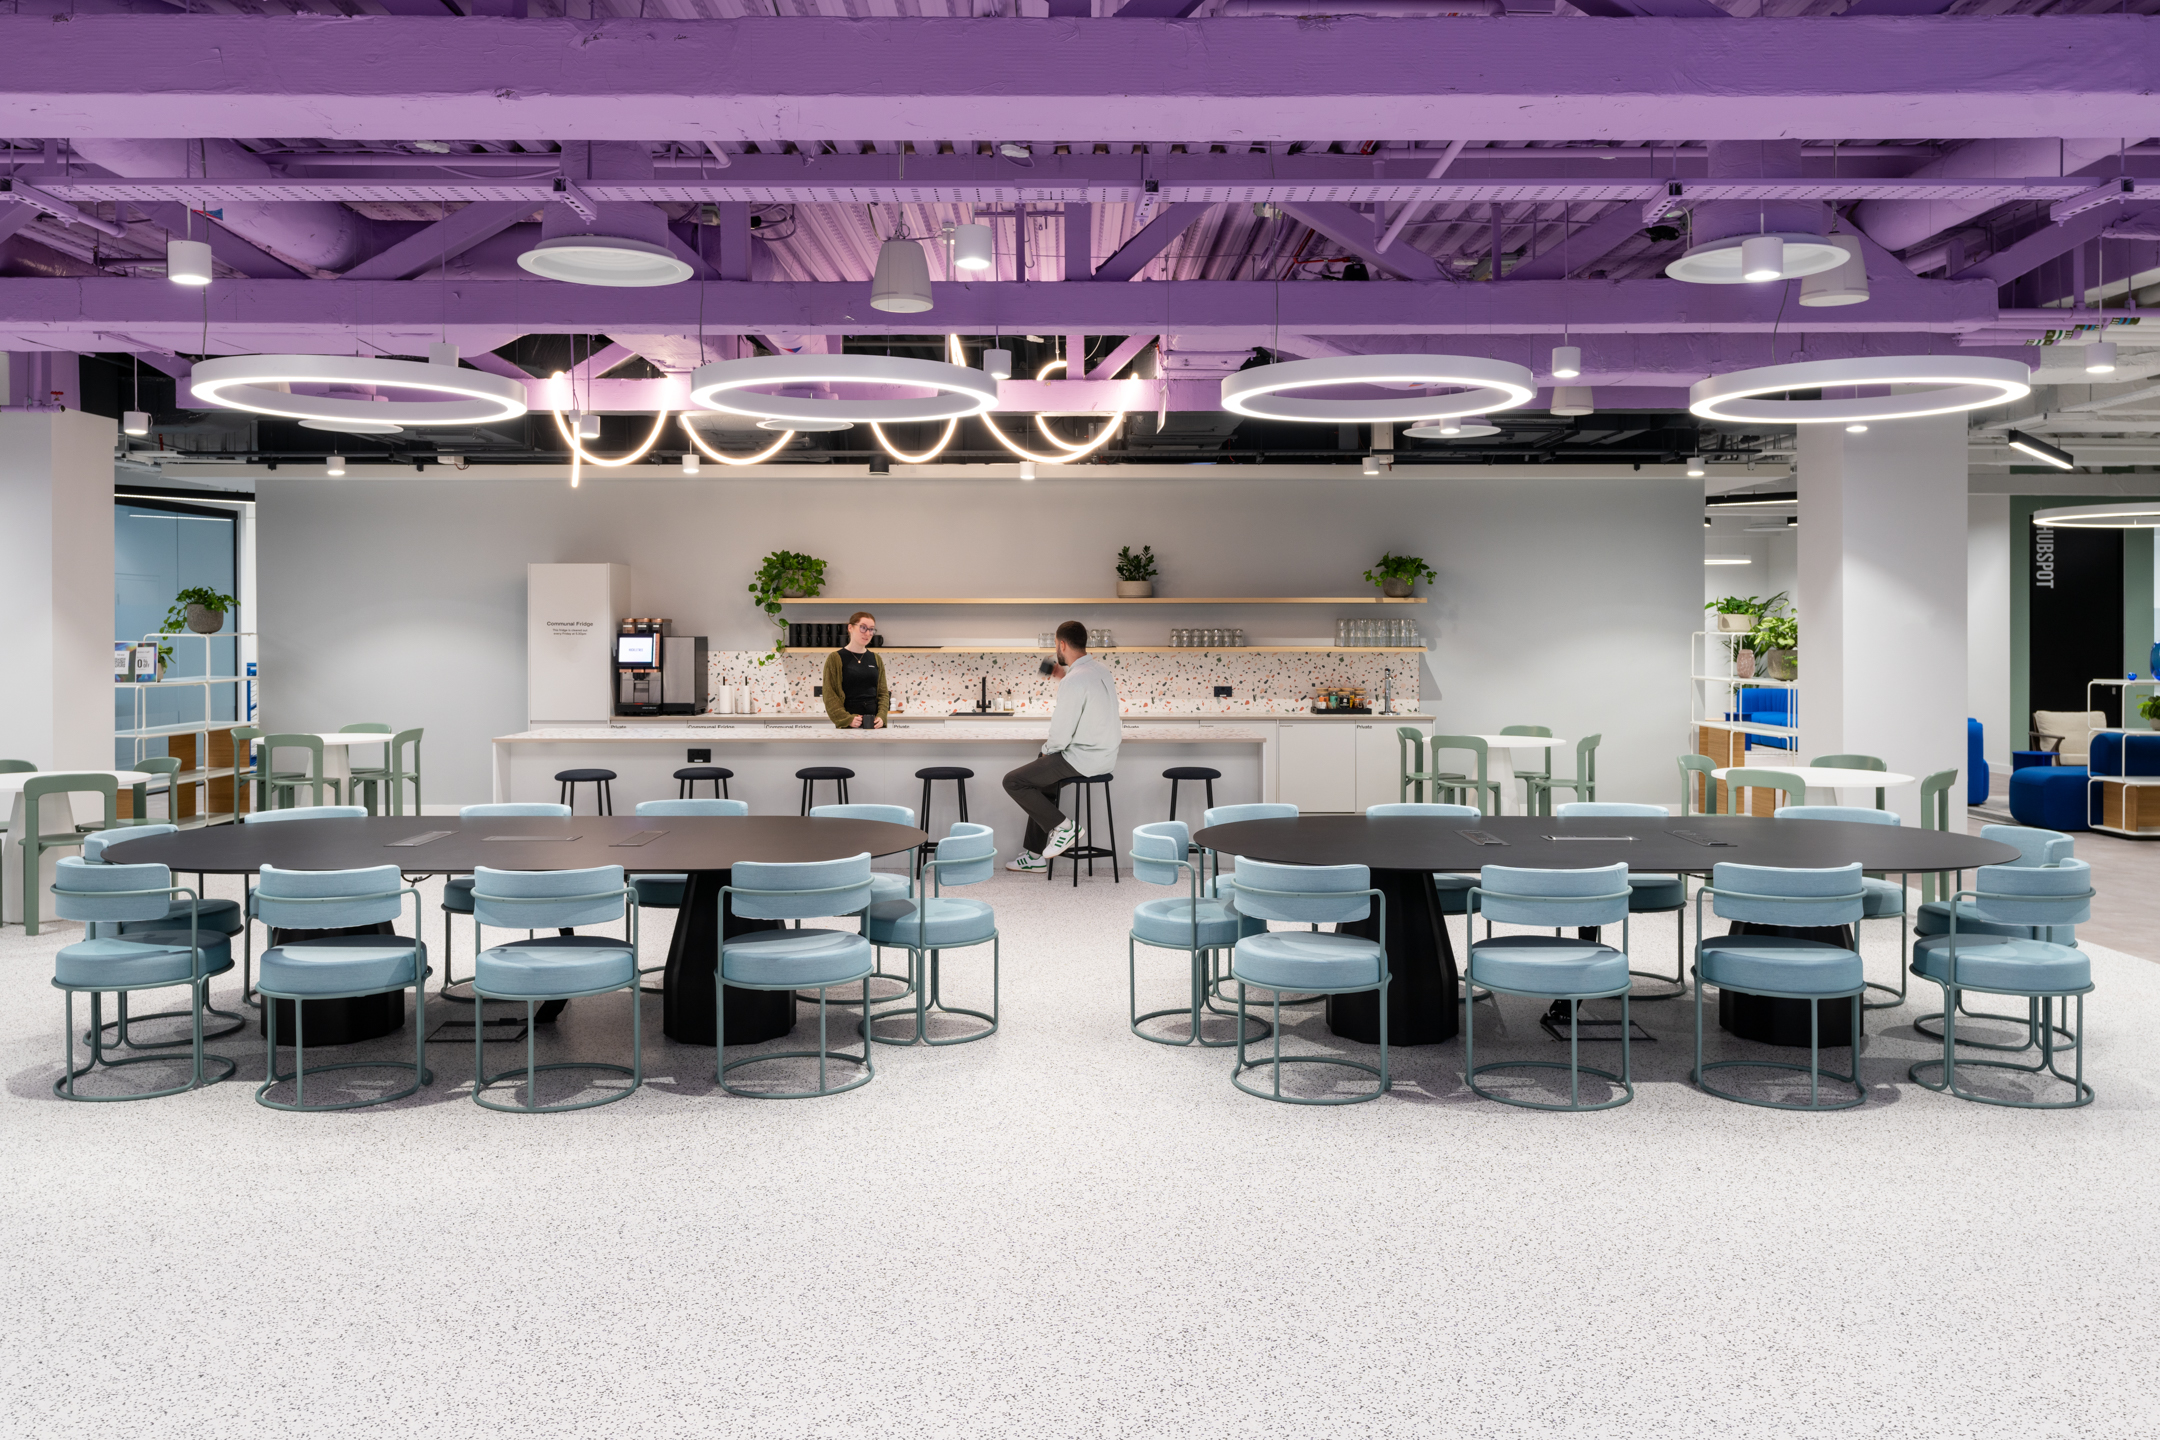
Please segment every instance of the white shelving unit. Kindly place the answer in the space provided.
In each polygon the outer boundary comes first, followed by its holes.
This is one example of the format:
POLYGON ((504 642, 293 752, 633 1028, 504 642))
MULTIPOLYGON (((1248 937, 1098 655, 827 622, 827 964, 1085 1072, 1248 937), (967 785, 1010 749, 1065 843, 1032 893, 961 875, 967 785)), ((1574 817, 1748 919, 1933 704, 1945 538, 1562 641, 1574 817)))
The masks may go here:
POLYGON ((2087 736, 2087 815, 2091 813, 2093 786, 2103 786, 2101 820, 2089 822, 2092 830, 2128 838, 2160 839, 2160 782, 2160 776, 2094 774, 2090 768, 2093 738, 2103 734, 2123 734, 2123 768, 2127 771, 2131 738, 2156 735, 2153 730, 2130 727, 2135 691, 2144 690, 2160 693, 2160 678, 2133 680, 2104 677, 2087 682, 2087 711, 2099 710, 2094 693, 2097 688, 2119 688, 2122 692, 2120 713, 2122 726, 2089 728, 2087 736), (2115 814, 2126 822, 2134 822, 2150 814, 2150 824, 2107 824, 2110 798, 2115 799, 2115 814), (2116 787, 2118 794, 2109 798, 2104 787, 2116 787))
POLYGON ((1743 632, 1697 631, 1691 637, 1690 673, 1691 691, 1691 727, 1715 726, 1741 734, 1781 738, 1798 742, 1798 682, 1761 678, 1743 678, 1738 675, 1735 648, 1746 637, 1743 632), (1739 713, 1738 690, 1748 687, 1782 689, 1792 693, 1787 703, 1787 724, 1779 725, 1725 718, 1739 713))
MULTIPOLYGON (((210 781, 234 777, 235 765, 208 766, 211 733, 253 723, 259 707, 259 678, 248 672, 253 663, 255 632, 224 632, 208 635, 179 632, 146 634, 139 643, 163 643, 169 640, 203 642, 204 671, 209 672, 218 649, 214 642, 231 642, 235 673, 201 675, 144 682, 116 681, 115 690, 133 692, 133 725, 115 729, 115 739, 130 744, 129 762, 145 758, 145 742, 183 735, 197 735, 196 768, 179 771, 170 777, 171 791, 166 800, 170 822, 187 829, 234 819, 234 810, 213 810, 210 804, 210 781), (202 715, 200 719, 163 725, 147 725, 148 694, 200 690, 202 715), (231 688, 233 718, 211 719, 213 689, 222 686, 231 688), (179 794, 185 788, 201 789, 193 816, 180 817, 179 794)), ((236 786, 232 793, 237 804, 239 792, 236 786)))

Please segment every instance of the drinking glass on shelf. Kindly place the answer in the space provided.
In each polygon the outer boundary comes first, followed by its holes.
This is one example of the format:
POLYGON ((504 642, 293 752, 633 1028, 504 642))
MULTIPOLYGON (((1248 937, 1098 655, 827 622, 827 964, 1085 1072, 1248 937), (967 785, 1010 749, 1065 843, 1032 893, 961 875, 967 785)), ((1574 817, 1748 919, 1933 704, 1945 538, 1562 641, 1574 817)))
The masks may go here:
POLYGON ((1343 647, 1346 643, 1348 621, 1339 617, 1336 627, 1334 644, 1339 648, 1343 647))
POLYGON ((1242 648, 1246 643, 1244 631, 1240 628, 1232 630, 1232 639, 1231 643, 1233 647, 1242 648))
POLYGON ((1183 630, 1174 627, 1170 633, 1169 641, 1171 648, 1183 648, 1183 630))

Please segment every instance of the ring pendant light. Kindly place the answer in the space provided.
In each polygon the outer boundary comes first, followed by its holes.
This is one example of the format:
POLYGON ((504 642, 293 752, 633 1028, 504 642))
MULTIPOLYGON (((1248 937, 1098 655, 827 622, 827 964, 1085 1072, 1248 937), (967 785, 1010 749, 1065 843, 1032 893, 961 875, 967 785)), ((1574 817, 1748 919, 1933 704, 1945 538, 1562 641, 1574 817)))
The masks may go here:
POLYGON ((795 421, 811 424, 834 421, 895 423, 952 420, 985 413, 998 403, 997 382, 982 372, 958 365, 910 358, 870 355, 782 355, 709 362, 692 372, 691 401, 702 408, 764 420, 795 421), (763 394, 750 389, 757 386, 804 386, 820 384, 876 384, 928 388, 938 392, 930 397, 851 400, 763 394))
POLYGON ((1220 383, 1223 408, 1249 417, 1317 423, 1382 423, 1438 420, 1503 411, 1527 404, 1536 394, 1535 378, 1527 368, 1510 362, 1467 356, 1410 354, 1332 357, 1275 363, 1233 373, 1220 383), (1374 399, 1300 399, 1289 393, 1318 387, 1356 385, 1459 387, 1459 393, 1374 399))
POLYGON ((773 444, 764 450, 746 457, 734 457, 708 446, 690 423, 688 413, 677 416, 684 431, 697 451, 707 457, 725 465, 740 466, 760 464, 777 454, 795 438, 795 431, 784 431, 773 444))
POLYGON ((2140 500, 2065 507, 2034 511, 2030 522, 2037 528, 2116 529, 2160 529, 2160 499, 2140 500))
POLYGON ((1775 424, 1864 423, 1960 413, 2021 399, 2030 393, 2030 369, 2020 362, 1986 357, 1909 356, 1852 358, 1774 365, 1705 378, 1690 387, 1690 413, 1705 419, 1775 424), (1828 389, 1865 386, 1923 387, 1900 394, 1810 399, 1764 399, 1793 390, 1828 389))
POLYGON ((522 417, 529 410, 526 387, 515 379, 459 367, 376 357, 276 354, 226 357, 199 362, 193 367, 190 388, 195 397, 213 405, 301 421, 359 421, 411 426, 484 424, 522 417), (390 401, 291 394, 287 387, 294 385, 363 386, 423 392, 442 398, 390 401))

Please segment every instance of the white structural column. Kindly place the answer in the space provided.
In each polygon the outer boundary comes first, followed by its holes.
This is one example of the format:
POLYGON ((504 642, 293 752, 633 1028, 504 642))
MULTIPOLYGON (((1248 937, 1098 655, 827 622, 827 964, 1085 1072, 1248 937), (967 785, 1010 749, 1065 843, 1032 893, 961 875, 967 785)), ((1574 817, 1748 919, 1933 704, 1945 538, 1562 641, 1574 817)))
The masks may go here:
POLYGON ((111 769, 114 764, 111 661, 114 624, 113 451, 117 431, 114 420, 73 410, 0 412, 0 617, 0 758, 27 759, 45 769, 111 769))
MULTIPOLYGON (((1802 426, 1799 438, 1799 498, 1800 744, 1803 758, 1838 752, 1881 756, 1890 770, 1920 776, 1964 767, 1967 704, 1967 461, 1964 417, 1950 416, 1876 424, 1855 436, 1834 425, 1802 426)), ((1886 799, 1909 826, 1920 822, 1917 785, 1892 789, 1886 799)), ((1962 829, 1963 787, 1951 788, 1951 828, 1962 829)), ((1872 803, 1872 797, 1840 796, 1847 803, 1872 803)))

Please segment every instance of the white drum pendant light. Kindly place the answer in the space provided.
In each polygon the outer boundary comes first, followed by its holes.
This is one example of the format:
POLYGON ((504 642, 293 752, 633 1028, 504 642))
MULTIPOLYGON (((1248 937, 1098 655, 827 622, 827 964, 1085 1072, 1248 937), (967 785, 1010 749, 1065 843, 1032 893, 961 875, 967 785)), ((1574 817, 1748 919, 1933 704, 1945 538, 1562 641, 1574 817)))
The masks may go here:
POLYGON ((883 242, 877 262, 870 305, 883 312, 918 313, 930 310, 933 304, 929 271, 921 243, 902 234, 883 242))
POLYGON ((1582 356, 1580 348, 1572 345, 1554 347, 1551 357, 1550 372, 1555 379, 1575 379, 1581 374, 1582 356))
POLYGON ((797 430, 836 421, 852 423, 898 423, 948 420, 986 413, 998 403, 997 382, 982 371, 965 366, 927 360, 874 355, 829 355, 803 354, 716 361, 698 367, 691 376, 690 400, 698 407, 763 420, 787 421, 797 430), (884 396, 860 399, 828 398, 784 392, 823 385, 870 385, 936 392, 928 396, 884 396))
POLYGON ((1775 365, 1707 378, 1692 385, 1690 412, 1704 419, 1758 424, 1866 423, 1958 413, 2021 399, 2030 393, 2030 369, 2020 362, 1974 356, 1909 356, 1856 358, 1775 365), (1904 393, 1842 396, 1825 395, 1814 399, 1769 398, 1800 390, 1888 389, 1894 386, 1904 393))
POLYGON ((1585 386, 1555 387, 1549 409, 1553 416, 1583 416, 1595 413, 1593 388, 1585 386))
POLYGON ((1834 268, 1804 277, 1798 304, 1809 307, 1826 307, 1865 303, 1869 298, 1868 279, 1863 255, 1857 238, 1847 233, 1827 237, 1829 243, 1838 246, 1848 257, 1844 263, 1834 268))
POLYGON ((326 456, 325 469, 326 475, 330 477, 343 477, 346 473, 345 462, 343 457, 339 455, 326 456))
POLYGON ((212 283, 212 257, 210 245, 206 242, 175 238, 167 241, 167 277, 172 283, 195 287, 207 286, 212 283))
POLYGON ((1504 361, 1467 356, 1412 354, 1333 357, 1274 363, 1236 372, 1221 381, 1223 408, 1249 417, 1315 423, 1391 423, 1451 419, 1517 408, 1535 397, 1535 378, 1526 367, 1504 361), (1295 392, 1326 387, 1372 386, 1395 390, 1452 389, 1455 393, 1432 395, 1394 394, 1381 398, 1297 398, 1295 392))
POLYGON ((543 208, 541 241, 518 257, 518 264, 530 273, 567 283, 614 288, 646 288, 674 284, 689 279, 695 271, 670 248, 665 213, 650 204, 609 202, 593 206, 590 219, 567 204, 550 203, 543 208))
POLYGON ((1833 237, 1797 232, 1747 233, 1699 244, 1668 264, 1665 273, 1673 279, 1702 284, 1741 284, 1802 278, 1842 266, 1848 257, 1833 237))
POLYGON ((1489 424, 1484 415, 1472 415, 1463 417, 1425 423, 1409 427, 1404 433, 1411 438, 1424 439, 1464 439, 1488 437, 1500 433, 1499 427, 1489 424))
POLYGON ((311 427, 374 433, 373 426, 473 425, 515 419, 528 412, 527 388, 511 378, 465 368, 375 357, 294 355, 228 356, 195 364, 189 389, 206 404, 317 424, 311 427), (410 391, 433 399, 388 399, 292 393, 291 386, 410 391))
POLYGON ((147 436, 151 427, 151 421, 149 413, 131 409, 124 414, 122 429, 124 434, 133 437, 147 436))
POLYGON ((982 370, 994 380, 1010 379, 1013 373, 1013 356, 1011 351, 1001 348, 993 348, 983 351, 982 370))
POLYGON ((2113 373, 2117 368, 2117 345, 2110 341, 2096 341, 2085 345, 2084 368, 2085 373, 2097 375, 2113 373))
POLYGON ((995 263, 993 228, 986 224, 959 224, 954 227, 952 239, 953 265, 960 270, 977 272, 990 269, 995 263))

